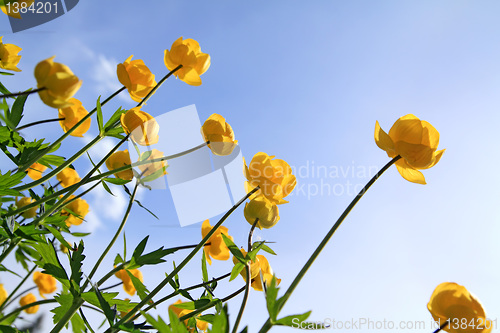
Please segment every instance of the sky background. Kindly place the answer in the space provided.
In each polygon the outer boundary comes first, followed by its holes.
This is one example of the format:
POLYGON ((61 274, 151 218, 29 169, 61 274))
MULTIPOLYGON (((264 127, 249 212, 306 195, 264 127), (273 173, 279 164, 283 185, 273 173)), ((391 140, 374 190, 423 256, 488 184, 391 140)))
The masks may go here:
MULTIPOLYGON (((480 299, 491 320, 500 315, 500 242, 498 150, 500 67, 499 1, 264 1, 240 2, 168 1, 128 2, 110 1, 81 1, 72 11, 51 22, 17 34, 10 33, 7 16, 0 20, 3 42, 22 46, 21 73, 1 80, 12 92, 37 86, 32 72, 38 62, 54 55, 84 81, 76 97, 91 111, 98 96, 104 98, 120 88, 115 67, 133 53, 135 59, 143 59, 158 80, 168 72, 163 63, 163 53, 179 36, 196 39, 213 60, 210 69, 202 76, 203 84, 198 88, 170 78, 142 109, 155 116, 195 103, 202 122, 214 112, 223 115, 232 126, 244 156, 249 160, 258 151, 286 160, 297 172, 297 188, 280 209, 281 219, 273 229, 256 231, 254 239, 272 240, 277 256, 267 256, 284 292, 323 237, 355 195, 354 187, 360 188, 389 158, 375 144, 373 136, 376 119, 387 132, 397 118, 410 113, 431 123, 441 134, 440 147, 447 150, 438 165, 424 172, 428 184, 424 186, 405 181, 393 166, 375 183, 338 230, 283 309, 281 316, 311 311, 310 321, 323 321, 328 318, 344 322, 364 318, 374 321, 425 321, 425 328, 406 331, 433 332, 432 319, 426 307, 434 287, 448 280, 465 286, 480 299), (340 171, 317 176, 317 168, 340 171)), ((159 221, 135 205, 126 227, 129 252, 145 235, 151 235, 147 250, 199 243, 201 224, 180 228, 169 190, 140 191, 139 200, 159 217, 159 221)), ((88 273, 119 224, 128 200, 120 188, 113 186, 114 199, 100 187, 86 197, 92 211, 77 231, 93 230, 85 240, 87 258, 84 267, 88 273)), ((243 323, 256 333, 268 317, 263 294, 252 290, 243 323)), ((37 96, 29 97, 22 123, 57 117, 57 111, 42 104, 37 96)), ((161 266, 143 267, 145 283, 151 291, 171 268, 174 259, 178 264, 188 252, 178 253, 161 266)), ((244 245, 250 227, 239 208, 225 224, 238 245, 244 245)), ((63 133, 58 124, 45 124, 22 132, 28 139, 43 138, 53 142, 63 133)), ((68 138, 59 151, 69 157, 98 134, 95 118, 84 138, 68 138)), ((201 282, 200 254, 180 274, 184 287, 201 282)), ((128 108, 136 106, 125 91, 103 109, 106 119, 119 107, 128 108)), ((222 298, 243 286, 242 277, 219 284, 215 294, 222 298)), ((106 139, 90 151, 94 160, 102 157, 118 140, 106 139)), ((214 261, 208 272, 213 277, 230 272, 233 263, 214 261)), ((97 274, 102 277, 112 266, 114 254, 122 251, 123 245, 119 240, 97 274)), ((74 164, 81 176, 90 170, 91 165, 84 156, 74 164)), ((241 301, 242 295, 229 302, 231 320, 235 320, 241 301)), ((11 291, 16 280, 2 272, 0 279, 11 291)), ((1 172, 14 167, 2 156, 1 172)), ((158 313, 167 318, 167 303, 158 307, 158 313)), ((51 325, 51 316, 45 315, 45 332, 51 325)), ((272 332, 287 332, 292 329, 274 328, 272 332)), ((365 327, 358 332, 374 332, 365 327)))

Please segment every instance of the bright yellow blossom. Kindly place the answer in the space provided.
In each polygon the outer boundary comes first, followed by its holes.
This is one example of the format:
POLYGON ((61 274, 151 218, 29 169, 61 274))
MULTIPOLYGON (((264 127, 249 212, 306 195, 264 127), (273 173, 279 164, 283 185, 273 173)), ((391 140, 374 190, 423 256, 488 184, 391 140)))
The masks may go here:
POLYGON ((16 71, 18 72, 21 71, 17 66, 21 58, 21 56, 17 54, 23 49, 13 44, 5 44, 2 42, 3 36, 0 36, 0 68, 7 70, 16 71))
POLYGON ((56 179, 60 182, 61 186, 65 188, 69 186, 73 185, 81 181, 81 179, 78 174, 76 170, 69 167, 64 168, 61 172, 57 174, 56 179))
MULTIPOLYGON (((141 171, 142 177, 146 177, 153 174, 158 171, 162 169, 163 169, 162 175, 166 175, 167 173, 166 168, 167 170, 168 165, 167 160, 162 160, 164 161, 158 161, 144 164, 138 165, 138 167, 141 171)), ((164 154, 156 149, 151 149, 151 153, 147 159, 145 160, 153 160, 158 159, 164 157, 164 154)))
MULTIPOLYGON (((85 217, 89 211, 89 205, 85 200, 81 198, 77 198, 77 199, 65 205, 62 211, 61 215, 68 216, 65 221, 68 227, 72 225, 80 225, 85 217), (78 215, 77 217, 69 212, 70 211, 78 215), (65 210, 66 207, 69 210, 65 210)), ((72 198, 76 197, 72 194, 68 200, 74 199, 72 198)))
POLYGON ((139 145, 146 146, 157 143, 159 139, 158 133, 159 131, 159 126, 155 119, 149 114, 143 111, 141 111, 139 107, 134 107, 125 113, 121 115, 120 121, 124 130, 127 134, 131 134, 131 138, 139 145))
MULTIPOLYGON (((24 197, 20 199, 18 201, 16 197, 16 204, 17 208, 21 208, 30 204, 34 202, 34 200, 30 197, 24 197)), ((36 206, 26 210, 22 213, 20 214, 25 218, 32 218, 36 216, 37 212, 38 206, 36 206)))
POLYGON ((214 113, 206 120, 202 127, 201 131, 205 141, 209 141, 208 147, 211 149, 214 154, 223 156, 224 155, 230 155, 237 143, 237 140, 234 140, 234 133, 230 125, 226 122, 225 118, 218 114, 214 113))
MULTIPOLYGON (((131 161, 129 153, 127 149, 123 151, 117 151, 112 154, 106 161, 107 168, 111 171, 127 165, 131 165, 131 161)), ((125 180, 129 180, 133 179, 133 173, 132 169, 128 169, 115 173, 116 178, 117 177, 125 180)))
POLYGON ((440 325, 444 324, 448 319, 450 322, 444 330, 451 333, 490 333, 494 324, 486 318, 485 312, 480 302, 464 287, 455 283, 446 282, 438 285, 432 294, 427 307, 435 321, 440 325), (467 323, 464 325, 460 324, 467 323))
POLYGON ((39 290, 40 295, 42 298, 46 298, 44 294, 50 294, 56 291, 57 287, 56 284, 56 280, 52 275, 46 274, 36 271, 33 275, 33 280, 37 286, 39 290))
POLYGON ((171 50, 165 50, 164 62, 167 68, 171 71, 180 65, 183 67, 176 71, 174 75, 190 85, 197 86, 201 85, 202 83, 200 76, 207 71, 210 66, 210 57, 207 53, 202 53, 198 42, 192 39, 184 39, 180 36, 172 45, 171 50))
MULTIPOLYGON (((211 266, 211 258, 218 260, 228 260, 230 257, 230 252, 224 241, 222 237, 222 233, 232 240, 234 238, 228 234, 228 229, 224 226, 220 226, 209 239, 206 243, 211 245, 204 245, 204 251, 207 261, 211 266)), ((203 238, 212 230, 212 226, 210 225, 209 220, 205 220, 202 225, 201 233, 203 238)))
MULTIPOLYGON (((23 306, 33 303, 37 301, 36 296, 32 293, 28 293, 28 294, 20 298, 20 305, 23 306)), ((39 305, 35 305, 25 309, 24 311, 29 314, 33 314, 37 312, 39 308, 39 305)))
MULTIPOLYGON (((59 121, 60 125, 65 133, 72 128, 87 115, 88 115, 88 111, 83 107, 82 102, 75 98, 70 98, 67 102, 72 104, 58 110, 59 118, 65 118, 59 121)), ((89 117, 80 125, 76 129, 72 131, 70 135, 77 137, 82 137, 89 130, 91 123, 91 118, 89 117)))
MULTIPOLYGON (((115 276, 120 279, 123 283, 123 287, 126 293, 132 296, 136 293, 136 290, 134 286, 130 277, 125 269, 123 269, 115 273, 115 276)), ((131 269, 129 270, 128 270, 133 276, 137 278, 142 282, 143 282, 143 276, 142 272, 137 269, 131 269)))
POLYGON ((398 119, 391 128, 388 134, 382 130, 377 120, 375 130, 375 140, 378 147, 385 151, 391 159, 399 155, 403 157, 395 163, 398 170, 402 177, 411 182, 422 184, 426 184, 424 175, 418 170, 431 168, 440 160, 445 150, 437 151, 439 140, 439 132, 429 123, 421 120, 411 114, 409 114, 398 119))
MULTIPOLYGON (((179 308, 176 305, 184 303, 180 300, 177 300, 176 302, 169 306, 168 310, 173 312, 178 318, 180 318, 194 311, 192 310, 179 308)), ((196 326, 199 331, 204 332, 208 329, 208 323, 204 321, 196 319, 196 326)), ((196 332, 195 328, 193 327, 188 327, 188 320, 185 320, 184 323, 190 332, 196 332)))
MULTIPOLYGON (((263 280, 267 286, 271 283, 274 274, 272 269, 267 259, 262 255, 257 255, 255 260, 251 261, 250 265, 251 285, 255 290, 259 291, 263 291, 263 280)), ((240 273, 246 282, 247 275, 245 268, 240 273)), ((233 263, 236 264, 240 262, 237 258, 233 256, 233 263)), ((247 252, 243 249, 239 249, 245 257, 247 252)), ((276 279, 276 282, 278 285, 281 281, 281 279, 276 279)))
POLYGON ((81 86, 82 82, 66 65, 53 61, 55 56, 39 62, 35 68, 35 77, 37 81, 37 88, 44 90, 39 91, 39 96, 46 105, 59 109, 71 106, 72 103, 69 101, 81 86))
POLYGON ((132 60, 133 54, 123 62, 117 65, 117 75, 120 82, 122 84, 127 88, 131 97, 134 101, 139 102, 156 86, 155 76, 144 63, 143 60, 138 59, 136 60, 132 60))
POLYGON ((5 289, 3 284, 0 284, 0 305, 2 305, 5 301, 7 299, 8 295, 7 291, 5 289))
POLYGON ((270 228, 274 226, 280 219, 279 215, 279 211, 277 205, 269 200, 263 195, 259 195, 248 202, 250 203, 246 203, 244 210, 244 215, 247 221, 252 225, 254 224, 256 219, 258 219, 257 227, 261 228, 270 228))
POLYGON ((29 177, 33 179, 34 180, 38 180, 42 177, 42 173, 47 169, 47 167, 39 163, 36 162, 30 166, 26 171, 29 177))

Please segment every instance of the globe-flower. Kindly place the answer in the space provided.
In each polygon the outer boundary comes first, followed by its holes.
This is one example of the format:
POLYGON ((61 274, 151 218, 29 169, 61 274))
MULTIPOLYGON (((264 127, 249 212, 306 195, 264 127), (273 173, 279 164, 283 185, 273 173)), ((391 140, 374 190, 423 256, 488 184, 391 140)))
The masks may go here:
MULTIPOLYGON (((176 302, 169 306, 168 310, 172 312, 179 318, 180 318, 192 312, 193 312, 193 310, 187 309, 183 309, 176 306, 176 305, 184 303, 179 299, 176 302)), ((204 332, 208 329, 208 323, 204 321, 197 319, 196 320, 196 326, 199 331, 204 332)), ((188 327, 188 320, 185 320, 184 323, 190 332, 196 332, 195 328, 193 327, 188 327)))
POLYGON ((3 36, 0 36, 0 68, 7 70, 16 71, 18 72, 21 71, 17 66, 21 58, 21 56, 17 54, 23 49, 13 44, 5 44, 2 42, 3 36))
MULTIPOLYGON (((166 175, 167 173, 166 168, 167 170, 168 164, 166 160, 161 160, 163 161, 157 161, 138 165, 138 167, 141 171, 141 176, 144 177, 151 175, 160 170, 164 171, 160 174, 162 175, 166 175)), ((145 160, 152 160, 159 159, 165 156, 164 155, 164 154, 156 149, 151 149, 151 153, 147 159, 145 160)))
MULTIPOLYGON (((65 133, 72 128, 87 115, 88 115, 88 111, 82 106, 82 102, 75 98, 70 98, 67 103, 71 103, 71 105, 58 109, 59 118, 65 118, 59 121, 60 125, 65 133)), ((82 137, 89 130, 91 123, 91 118, 89 117, 80 125, 76 129, 72 131, 70 135, 77 137, 82 137)))
POLYGON ((234 140, 234 133, 230 125, 226 122, 225 118, 218 114, 214 113, 206 120, 202 127, 201 131, 205 141, 209 141, 208 147, 210 148, 215 155, 220 155, 222 156, 231 154, 233 150, 237 143, 237 140, 234 140))
POLYGON ((5 301, 7 299, 8 295, 7 291, 5 289, 3 284, 0 284, 0 305, 2 305, 5 301))
MULTIPOLYGON (((136 292, 136 290, 130 277, 125 269, 122 269, 115 273, 115 276, 121 280, 122 280, 123 284, 123 288, 128 295, 133 296, 136 292)), ((137 278, 142 282, 143 282, 143 275, 141 271, 137 269, 131 269, 129 270, 128 270, 133 276, 137 278)))
POLYGON ((33 275, 33 280, 37 286, 41 297, 45 299, 45 294, 50 294, 56 291, 57 287, 56 283, 56 279, 51 275, 46 274, 36 271, 33 275))
POLYGON ((254 224, 256 219, 258 219, 257 225, 260 229, 265 228, 267 229, 273 227, 280 219, 279 215, 279 211, 277 205, 269 200, 263 195, 259 195, 248 202, 245 206, 244 211, 244 215, 247 221, 252 225, 254 224))
MULTIPOLYGON (((127 165, 131 165, 131 161, 128 149, 122 151, 116 151, 106 160, 106 164, 107 168, 111 171, 127 165)), ((133 179, 133 173, 132 169, 128 169, 113 174, 118 178, 125 180, 129 180, 133 179)))
MULTIPOLYGON (((230 252, 223 239, 222 234, 233 240, 233 237, 228 234, 228 229, 224 226, 220 226, 209 239, 206 244, 211 244, 204 246, 204 251, 207 261, 211 266, 211 258, 218 260, 228 260, 230 257, 230 252)), ((212 230, 212 226, 210 225, 209 220, 205 220, 202 225, 201 233, 203 238, 212 230)))
POLYGON ((69 101, 81 86, 82 82, 66 65, 52 61, 56 57, 54 56, 37 64, 34 74, 37 81, 37 88, 42 89, 39 93, 41 100, 47 105, 56 108, 64 108, 70 106, 73 104, 69 101))
MULTIPOLYGON (((29 304, 33 303, 37 301, 36 296, 32 293, 28 293, 28 294, 20 298, 20 302, 19 302, 21 306, 25 306, 29 304)), ((24 309, 25 312, 29 314, 33 314, 37 312, 39 308, 39 305, 35 305, 24 309)))
POLYGON ((134 140, 138 145, 146 146, 157 143, 159 139, 158 133, 159 131, 159 126, 155 119, 149 114, 143 111, 141 111, 139 107, 134 107, 125 113, 121 115, 120 121, 123 128, 126 133, 131 135, 132 140, 134 140))
MULTIPOLYGON (((62 211, 61 215, 67 216, 65 221, 67 226, 69 227, 72 225, 80 225, 85 217, 89 211, 89 205, 85 200, 81 198, 76 198, 78 199, 72 201, 68 204, 65 205, 62 211), (71 214, 71 212, 77 215, 77 216, 71 214)), ((71 194, 69 200, 73 199, 75 196, 71 194)))
POLYGON ((449 282, 439 284, 432 294, 427 307, 435 321, 440 325, 444 324, 448 320, 450 320, 449 324, 443 329, 451 333, 490 333, 494 324, 486 318, 485 312, 480 302, 464 287, 455 283, 449 282))
MULTIPOLYGON (((21 19, 21 9, 30 7, 34 2, 36 0, 15 0, 17 1, 12 1, 10 2, 10 6, 6 6, 5 4, 0 5, 0 8, 4 14, 17 19, 21 19)), ((4 2, 1 3, 5 3, 5 0, 4 2)))
POLYGON ((38 180, 42 177, 42 173, 47 169, 47 167, 39 163, 36 162, 33 164, 28 168, 26 172, 27 172, 28 176, 34 180, 38 180))
POLYGON ((184 39, 180 36, 172 45, 171 50, 165 50, 164 61, 167 68, 172 71, 181 64, 183 66, 175 72, 174 75, 183 81, 190 85, 197 86, 201 85, 202 83, 200 76, 206 72, 210 66, 210 55, 201 52, 201 49, 198 42, 192 39, 184 39))
POLYGON ((132 55, 123 62, 117 65, 117 75, 120 82, 122 84, 126 87, 131 97, 134 101, 139 102, 156 86, 155 76, 144 63, 143 60, 137 59, 132 61, 133 55, 132 55))
POLYGON ((75 184, 81 181, 81 179, 78 174, 76 170, 69 167, 67 167, 58 173, 56 177, 59 182, 60 182, 61 186, 65 188, 75 184))
MULTIPOLYGON (((18 201, 16 197, 16 204, 17 208, 21 208, 30 204, 34 202, 34 200, 30 197, 22 197, 18 201)), ((32 218, 36 216, 37 212, 38 206, 34 206, 34 207, 28 209, 21 213, 21 215, 25 218, 32 218)))
MULTIPOLYGON (((263 281, 268 286, 271 282, 274 274, 272 269, 267 259, 262 255, 257 255, 255 260, 250 263, 251 286, 258 291, 263 291, 263 281)), ((240 273, 240 274, 246 282, 247 277, 245 268, 240 273)), ((233 256, 233 263, 235 264, 239 263, 239 260, 233 256)), ((243 249, 239 249, 245 257, 247 252, 243 249)), ((276 279, 276 283, 279 284, 281 281, 281 279, 276 279)))
POLYGON ((292 192, 296 185, 296 177, 292 174, 292 170, 288 163, 280 159, 274 159, 274 156, 270 156, 260 151, 259 153, 255 154, 248 167, 245 162, 244 171, 245 176, 248 180, 245 185, 248 191, 252 190, 259 185, 260 189, 252 196, 255 197, 262 194, 269 200, 274 203, 279 204, 287 203, 287 201, 283 199, 292 192))
POLYGON ((424 175, 418 170, 431 168, 440 160, 445 150, 436 151, 439 143, 439 133, 431 124, 426 121, 422 121, 411 113, 398 119, 391 128, 388 134, 382 130, 377 120, 375 130, 375 140, 378 147, 385 151, 391 159, 399 155, 403 157, 395 163, 398 170, 402 177, 408 181, 420 184, 426 184, 424 175))

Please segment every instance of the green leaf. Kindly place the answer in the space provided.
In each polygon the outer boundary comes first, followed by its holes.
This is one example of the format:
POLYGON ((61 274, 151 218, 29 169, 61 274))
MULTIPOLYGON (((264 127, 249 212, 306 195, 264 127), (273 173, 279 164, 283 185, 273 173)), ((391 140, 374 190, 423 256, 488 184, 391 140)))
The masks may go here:
POLYGON ((124 131, 122 127, 117 127, 119 128, 114 128, 106 131, 105 134, 105 136, 114 137, 121 140, 125 138, 124 134, 123 136, 124 131))
POLYGON ((106 183, 107 182, 101 181, 101 185, 102 184, 104 189, 110 194, 113 196, 115 196, 112 192, 109 187, 106 183))
MULTIPOLYGON (((17 97, 12 106, 9 116, 9 119, 10 123, 14 126, 13 130, 18 125, 23 116, 23 112, 25 103, 29 95, 25 94, 27 95, 21 95, 17 97)), ((26 90, 30 92, 31 89, 26 90)))
POLYGON ((90 233, 74 232, 70 234, 76 237, 84 237, 89 235, 92 233, 90 233))
POLYGON ((75 313, 70 320, 73 333, 85 333, 87 332, 84 320, 82 318, 78 313, 75 313))
POLYGON ((262 250, 273 255, 277 255, 271 248, 264 244, 262 246, 262 250))
POLYGON ((247 260, 241 251, 234 243, 230 238, 225 235, 226 234, 221 233, 221 234, 223 238, 224 242, 229 249, 232 254, 242 263, 245 264, 247 260))
POLYGON ((117 185, 123 185, 128 183, 132 180, 126 180, 118 178, 105 178, 103 179, 106 183, 107 182, 117 185))
POLYGON ((9 326, 0 325, 0 332, 5 333, 22 333, 16 329, 9 326))
POLYGON ((4 75, 11 76, 15 74, 13 73, 12 73, 0 71, 0 75, 4 75))
POLYGON ((150 315, 145 312, 141 311, 141 313, 146 319, 149 324, 159 332, 157 333, 172 333, 171 329, 164 321, 160 316, 158 316, 158 320, 156 320, 150 315))
POLYGON ((103 311, 111 327, 112 325, 113 327, 115 316, 116 318, 116 312, 111 309, 110 305, 107 301, 102 295, 100 291, 95 284, 94 286, 93 284, 93 288, 99 302, 100 307, 103 311))
POLYGON ((50 231, 55 238, 61 242, 64 246, 68 248, 72 248, 72 246, 66 241, 62 235, 59 230, 48 225, 45 225, 45 228, 50 231))
POLYGON ((251 260, 255 261, 257 255, 261 248, 263 247, 264 243, 262 240, 261 242, 257 242, 253 244, 255 245, 256 243, 258 244, 254 247, 252 247, 252 249, 247 255, 251 260))
POLYGON ((56 323, 60 321, 68 311, 71 307, 74 301, 75 301, 73 295, 70 294, 66 292, 64 292, 53 297, 60 304, 60 306, 55 308, 50 311, 54 313, 53 320, 53 322, 56 323))
POLYGON ((159 220, 159 218, 152 212, 147 208, 141 204, 142 203, 137 200, 134 200, 138 205, 149 213, 157 219, 159 220))
MULTIPOLYGON (((132 305, 134 306, 138 303, 132 303, 127 300, 116 299, 115 297, 120 293, 116 292, 111 292, 109 293, 101 292, 101 295, 107 303, 111 306, 116 305, 118 311, 129 311, 132 305)), ((80 294, 82 298, 89 303, 95 306, 100 307, 100 303, 96 293, 94 291, 91 291, 80 294)))
POLYGON ((157 179, 163 176, 165 171, 168 167, 170 165, 165 165, 163 166, 151 174, 147 176, 140 178, 141 183, 144 183, 152 181, 157 179))
MULTIPOLYGON (((292 315, 284 317, 278 320, 273 323, 274 325, 285 326, 293 327, 297 328, 297 325, 301 325, 299 324, 302 323, 308 318, 311 313, 311 311, 310 311, 303 314, 292 315)), ((315 323, 313 327, 317 325, 315 323)), ((326 328, 328 327, 324 327, 322 328, 326 328)))
POLYGON ((99 132, 102 134, 104 131, 103 122, 103 118, 101 106, 100 99, 101 96, 98 97, 96 105, 97 113, 97 120, 99 132))
MULTIPOLYGON (((5 95, 10 94, 12 93, 0 82, 0 92, 5 95)), ((15 97, 10 97, 13 98, 15 97)))
POLYGON ((143 300, 149 293, 149 292, 143 283, 128 270, 126 270, 127 273, 131 279, 132 282, 137 292, 137 293, 141 300, 143 300))
POLYGON ((234 280, 238 275, 245 267, 246 265, 240 262, 238 262, 233 268, 231 272, 230 281, 234 280))
POLYGON ((173 333, 188 333, 188 331, 185 325, 181 322, 180 321, 176 314, 171 310, 169 310, 169 315, 170 325, 173 333))
POLYGON ((53 165, 57 167, 58 167, 65 162, 65 158, 60 156, 54 155, 45 155, 39 159, 38 162, 44 165, 53 165))
POLYGON ((81 240, 77 248, 77 250, 72 253, 70 261, 71 273, 71 277, 70 277, 72 284, 75 288, 74 288, 78 293, 80 290, 80 286, 83 272, 81 271, 82 263, 86 256, 83 255, 84 245, 83 241, 81 240))
POLYGON ((22 196, 22 194, 18 191, 11 189, 13 187, 19 184, 26 175, 26 173, 22 172, 14 174, 11 174, 11 171, 8 171, 8 172, 2 175, 0 173, 0 196, 4 196, 8 195, 13 196, 22 196))
POLYGON ((279 289, 278 287, 277 289, 277 281, 275 276, 273 274, 273 277, 269 286, 267 286, 266 291, 266 303, 269 316, 272 322, 276 321, 277 315, 278 315, 279 307, 276 301, 279 289))
POLYGON ((211 302, 209 299, 201 299, 199 300, 198 300, 190 302, 185 302, 177 304, 175 304, 175 307, 182 309, 195 310, 201 308, 205 306, 211 302))
POLYGON ((59 261, 52 243, 40 242, 31 245, 40 255, 42 259, 35 262, 38 265, 44 269, 43 273, 52 275, 59 281, 67 288, 70 289, 70 284, 66 272, 59 261))
POLYGON ((211 329, 209 329, 209 333, 229 333, 229 329, 227 309, 227 304, 225 304, 219 314, 218 314, 214 316, 213 321, 211 329))
MULTIPOLYGON (((116 125, 120 123, 120 119, 122 114, 126 113, 129 110, 121 109, 121 106, 110 118, 106 123, 104 126, 106 134, 110 136, 114 136, 109 134, 111 130, 113 130, 116 125)), ((123 133, 123 129, 121 127, 116 129, 120 130, 122 131, 118 133, 123 133)))
POLYGON ((205 252, 203 252, 202 257, 202 278, 204 282, 206 282, 208 281, 208 277, 207 262, 205 252))

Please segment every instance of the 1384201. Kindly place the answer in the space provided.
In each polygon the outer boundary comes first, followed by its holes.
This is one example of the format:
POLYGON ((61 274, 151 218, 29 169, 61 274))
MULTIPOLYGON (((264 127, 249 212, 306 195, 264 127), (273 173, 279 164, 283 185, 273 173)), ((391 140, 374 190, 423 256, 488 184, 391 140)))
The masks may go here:
POLYGON ((14 2, 6 4, 6 9, 8 13, 19 14, 17 13, 24 14, 30 12, 36 14, 58 13, 58 3, 56 2, 53 3, 40 1, 32 4, 28 6, 26 2, 14 2))

